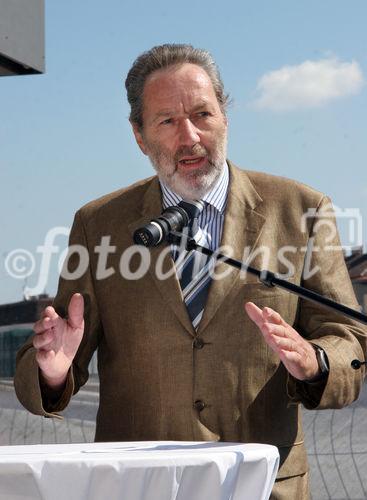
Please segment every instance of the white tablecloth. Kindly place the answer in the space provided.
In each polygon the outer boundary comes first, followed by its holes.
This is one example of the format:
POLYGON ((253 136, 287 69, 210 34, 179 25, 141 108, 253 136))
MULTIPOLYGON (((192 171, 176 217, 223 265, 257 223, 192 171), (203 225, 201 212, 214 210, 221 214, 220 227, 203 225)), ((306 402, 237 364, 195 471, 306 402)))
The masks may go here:
POLYGON ((0 500, 7 500, 118 500, 253 500, 268 499, 278 469, 279 457, 277 448, 270 445, 202 442, 163 442, 92 443, 74 444, 12 446, 0 447, 0 500))

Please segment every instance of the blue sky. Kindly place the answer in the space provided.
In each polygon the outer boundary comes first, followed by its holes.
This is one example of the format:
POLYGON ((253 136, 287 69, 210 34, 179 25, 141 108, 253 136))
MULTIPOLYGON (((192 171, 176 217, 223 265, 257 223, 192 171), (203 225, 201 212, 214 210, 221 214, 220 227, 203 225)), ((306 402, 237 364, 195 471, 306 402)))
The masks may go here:
MULTIPOLYGON (((36 250, 44 241, 46 233, 54 226, 70 226, 75 211, 86 202, 152 174, 152 167, 135 144, 127 117, 129 112, 124 89, 124 81, 127 71, 138 54, 154 45, 167 42, 186 42, 210 50, 219 65, 225 86, 234 100, 229 112, 229 140, 228 157, 241 167, 294 178, 330 195, 337 207, 359 209, 362 215, 363 241, 366 247, 367 194, 366 87, 367 73, 366 32, 367 4, 364 0, 342 1, 234 1, 220 2, 211 0, 178 2, 138 0, 130 3, 114 0, 103 3, 99 1, 46 0, 46 71, 44 75, 0 78, 0 215, 1 226, 0 249, 0 303, 21 300, 24 281, 10 277, 5 268, 6 257, 15 249, 23 248, 35 256, 35 269, 26 284, 33 287, 38 279, 40 260, 36 250)), ((46 292, 55 293, 57 281, 57 256, 53 256, 46 292)), ((341 219, 340 228, 343 243, 349 242, 348 224, 341 219)), ((62 249, 66 247, 66 237, 60 235, 55 243, 62 249)))

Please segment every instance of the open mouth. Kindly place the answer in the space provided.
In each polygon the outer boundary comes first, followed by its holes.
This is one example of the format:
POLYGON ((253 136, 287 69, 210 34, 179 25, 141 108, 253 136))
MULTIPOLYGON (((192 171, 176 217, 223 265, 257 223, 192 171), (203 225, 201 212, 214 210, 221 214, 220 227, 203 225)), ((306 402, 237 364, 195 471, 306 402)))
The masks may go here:
POLYGON ((189 157, 183 158, 179 160, 179 164, 186 167, 196 167, 200 166, 204 163, 205 159, 205 156, 200 156, 202 157, 189 157))

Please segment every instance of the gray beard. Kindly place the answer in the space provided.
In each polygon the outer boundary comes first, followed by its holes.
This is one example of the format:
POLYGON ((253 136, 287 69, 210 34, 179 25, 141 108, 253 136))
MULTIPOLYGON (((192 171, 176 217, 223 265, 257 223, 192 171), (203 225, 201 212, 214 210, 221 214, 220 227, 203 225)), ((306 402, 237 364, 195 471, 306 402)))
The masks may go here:
POLYGON ((151 158, 150 160, 157 174, 160 181, 172 191, 184 199, 189 200, 195 200, 202 199, 213 187, 219 178, 223 171, 225 157, 223 157, 223 161, 220 163, 211 164, 210 172, 189 176, 184 180, 175 173, 170 176, 164 175, 159 166, 158 168, 151 158), (201 178, 199 182, 197 182, 197 178, 201 178))
POLYGON ((166 156, 164 153, 151 150, 149 156, 150 161, 158 176, 160 181, 175 193, 184 199, 190 200, 201 199, 212 189, 222 173, 225 164, 226 156, 226 136, 222 138, 222 142, 215 153, 214 158, 209 159, 209 163, 204 171, 190 173, 181 178, 176 168, 175 159, 166 156), (167 175, 167 171, 171 171, 174 166, 173 173, 167 175), (167 169, 166 166, 171 167, 167 169))

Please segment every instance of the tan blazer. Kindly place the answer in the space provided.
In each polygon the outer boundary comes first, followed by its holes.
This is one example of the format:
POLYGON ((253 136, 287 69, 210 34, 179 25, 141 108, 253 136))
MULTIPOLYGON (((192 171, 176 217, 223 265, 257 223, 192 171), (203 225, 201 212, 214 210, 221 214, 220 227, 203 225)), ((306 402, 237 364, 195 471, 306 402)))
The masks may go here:
MULTIPOLYGON (((66 406, 70 398, 88 379, 87 366, 94 350, 98 348, 98 363, 100 379, 100 405, 97 418, 96 440, 214 440, 270 443, 278 446, 281 456, 280 478, 304 473, 308 468, 298 402, 303 402, 308 408, 338 408, 350 403, 358 397, 365 372, 352 370, 349 363, 355 358, 364 359, 366 348, 366 331, 362 326, 279 289, 267 288, 250 275, 245 278, 236 270, 219 263, 217 272, 226 272, 226 276, 212 282, 205 311, 197 333, 205 344, 201 349, 193 347, 195 335, 184 304, 170 254, 167 251, 161 268, 172 275, 164 281, 157 279, 155 268, 163 247, 150 249, 151 262, 148 273, 140 280, 123 279, 118 269, 121 255, 132 243, 132 234, 136 228, 161 212, 161 194, 157 178, 153 177, 90 203, 77 212, 69 242, 86 245, 90 256, 90 264, 86 273, 76 281, 61 280, 55 303, 57 310, 64 315, 71 295, 76 291, 82 292, 86 302, 86 329, 65 391, 59 403, 42 402, 33 347, 29 343, 19 351, 15 386, 19 399, 31 412, 42 415, 52 415, 66 406), (327 383, 308 385, 296 382, 265 343, 254 325, 245 314, 243 303, 250 300, 261 306, 271 306, 302 334, 325 349, 331 364, 327 383), (96 280, 97 255, 94 250, 104 236, 111 235, 110 245, 116 245, 116 251, 108 257, 107 265, 116 271, 111 277, 96 280), (196 401, 205 403, 201 411, 196 401)), ((291 180, 238 169, 230 163, 230 183, 222 243, 231 247, 235 258, 242 259, 245 246, 258 251, 262 246, 270 249, 269 262, 263 266, 274 272, 286 272, 288 259, 296 270, 290 281, 301 284, 305 258, 305 249, 310 243, 310 235, 321 209, 329 202, 321 193, 291 180), (317 216, 306 219, 306 231, 301 230, 301 217, 310 208, 317 208, 317 216), (287 250, 282 259, 276 252, 288 244, 297 250, 287 250)), ((320 224, 314 242, 318 250, 313 252, 311 268, 321 268, 303 284, 353 308, 357 305, 341 251, 325 250, 325 245, 338 245, 337 234, 330 240, 330 224, 320 224)), ((140 259, 136 254, 129 265, 132 272, 139 267, 140 259)), ((251 261, 254 266, 262 268, 261 253, 251 261)), ((68 270, 73 270, 78 260, 75 253, 68 270)))

